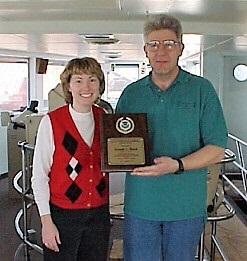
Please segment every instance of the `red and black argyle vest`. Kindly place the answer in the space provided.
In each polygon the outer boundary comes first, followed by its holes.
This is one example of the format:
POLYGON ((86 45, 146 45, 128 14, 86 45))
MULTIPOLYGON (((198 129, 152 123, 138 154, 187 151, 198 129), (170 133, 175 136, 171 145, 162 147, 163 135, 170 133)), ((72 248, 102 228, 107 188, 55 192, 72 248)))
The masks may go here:
POLYGON ((69 106, 66 105, 48 113, 51 121, 53 131, 55 148, 51 170, 49 175, 50 179, 49 183, 50 187, 50 201, 54 204, 62 208, 71 209, 85 209, 97 207, 108 203, 109 193, 109 178, 108 173, 102 173, 100 163, 100 146, 99 123, 99 117, 104 111, 100 108, 93 106, 93 113, 95 124, 94 136, 92 145, 90 148, 82 138, 75 125, 69 112, 69 106))

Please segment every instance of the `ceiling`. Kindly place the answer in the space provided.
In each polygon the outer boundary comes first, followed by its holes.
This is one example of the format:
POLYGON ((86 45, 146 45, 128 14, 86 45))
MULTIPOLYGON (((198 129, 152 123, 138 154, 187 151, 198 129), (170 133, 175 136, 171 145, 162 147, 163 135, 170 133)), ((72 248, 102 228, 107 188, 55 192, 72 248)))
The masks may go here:
MULTIPOLYGON (((230 48, 235 51, 247 53, 247 0, 76 0, 0 0, 0 54, 6 55, 12 54, 14 49, 19 56, 25 56, 27 51, 32 56, 41 56, 45 58, 61 58, 80 56, 92 56, 102 61, 112 60, 141 61, 145 58, 143 50, 142 30, 143 22, 149 14, 166 13, 176 16, 182 23, 185 35, 184 40, 186 47, 183 58, 190 56, 209 48, 230 48), (98 44, 87 43, 84 38, 87 34, 104 37, 109 35, 120 42, 113 44, 102 44, 102 39, 98 40, 98 44)), ((111 40, 105 38, 106 42, 111 40)))

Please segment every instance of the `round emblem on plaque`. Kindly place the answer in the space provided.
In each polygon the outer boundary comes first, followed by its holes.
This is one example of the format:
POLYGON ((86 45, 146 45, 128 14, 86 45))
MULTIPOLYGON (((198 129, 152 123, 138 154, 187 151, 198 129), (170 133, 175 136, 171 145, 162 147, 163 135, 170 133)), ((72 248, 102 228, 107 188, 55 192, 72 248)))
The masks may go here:
POLYGON ((123 134, 127 134, 132 132, 133 131, 135 126, 134 122, 131 118, 127 117, 120 117, 116 122, 116 128, 118 131, 119 132, 123 134))

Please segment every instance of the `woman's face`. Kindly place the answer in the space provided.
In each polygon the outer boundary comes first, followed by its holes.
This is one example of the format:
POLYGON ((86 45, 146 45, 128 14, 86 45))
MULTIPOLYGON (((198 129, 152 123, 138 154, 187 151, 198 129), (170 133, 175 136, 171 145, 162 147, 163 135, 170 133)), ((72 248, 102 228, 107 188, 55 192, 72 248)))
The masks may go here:
POLYGON ((82 73, 84 74, 72 75, 71 77, 69 86, 69 90, 72 94, 73 100, 72 106, 75 111, 80 112, 88 112, 90 111, 92 106, 96 100, 97 100, 100 95, 99 89, 100 87, 100 83, 98 77, 90 74, 88 74, 82 73))

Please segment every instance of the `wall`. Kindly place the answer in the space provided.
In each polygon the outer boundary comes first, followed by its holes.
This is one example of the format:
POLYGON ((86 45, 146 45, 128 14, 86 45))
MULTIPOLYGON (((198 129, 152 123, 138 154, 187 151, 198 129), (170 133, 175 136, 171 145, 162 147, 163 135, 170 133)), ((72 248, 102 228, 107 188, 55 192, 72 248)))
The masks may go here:
POLYGON ((247 108, 246 104, 247 96, 247 82, 239 82, 234 79, 233 74, 233 70, 236 65, 240 63, 247 64, 247 55, 239 54, 235 52, 230 53, 229 51, 226 53, 215 50, 211 50, 204 53, 204 59, 203 66, 204 68, 203 75, 211 81, 215 87, 216 90, 219 95, 223 108, 227 123, 228 128, 228 132, 242 139, 243 140, 247 141, 247 127, 245 115, 247 115, 247 108))
POLYGON ((246 122, 247 108, 246 104, 247 96, 247 82, 239 82, 234 79, 233 74, 233 68, 239 63, 243 63, 247 64, 247 56, 243 56, 239 57, 234 55, 230 56, 224 56, 224 88, 223 97, 224 107, 228 124, 229 132, 243 140, 247 141, 247 120, 246 122))
MULTIPOLYGON (((211 82, 214 86, 220 98, 221 98, 222 95, 222 90, 223 70, 223 65, 221 52, 220 54, 219 52, 212 50, 208 51, 205 51, 203 54, 203 76, 210 80, 211 82)), ((223 102, 222 99, 221 100, 221 102, 223 102)))
MULTIPOLYGON (((247 57, 246 53, 241 52, 241 53, 234 49, 230 50, 229 47, 226 51, 223 47, 215 50, 210 50, 204 53, 204 61, 203 65, 204 69, 204 76, 210 80, 214 85, 219 96, 222 104, 228 128, 228 132, 246 142, 247 142, 247 121, 246 117, 247 113, 247 107, 246 103, 247 97, 247 81, 243 82, 239 82, 234 79, 233 74, 233 70, 236 65, 240 63, 243 64, 247 64, 247 57)), ((236 145, 233 140, 229 139, 228 144, 228 148, 232 150, 238 156, 236 145)), ((242 150, 244 161, 247 162, 247 152, 245 146, 242 150)), ((235 170, 232 165, 227 165, 226 168, 231 172, 237 172, 240 170, 235 170)))

